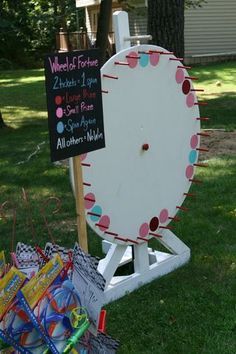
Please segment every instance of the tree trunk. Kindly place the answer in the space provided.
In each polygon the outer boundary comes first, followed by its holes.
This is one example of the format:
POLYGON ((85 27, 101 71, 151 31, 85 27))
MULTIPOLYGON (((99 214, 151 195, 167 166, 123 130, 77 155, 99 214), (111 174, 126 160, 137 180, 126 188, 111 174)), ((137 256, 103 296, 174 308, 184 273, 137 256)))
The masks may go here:
POLYGON ((53 10, 53 15, 55 18, 56 20, 58 16, 58 0, 53 0, 52 6, 53 10))
POLYGON ((112 10, 112 0, 102 0, 100 6, 100 11, 98 20, 98 24, 96 42, 96 47, 100 49, 100 62, 102 66, 105 63, 106 59, 106 52, 108 44, 108 37, 110 25, 112 10))
POLYGON ((0 112, 0 129, 6 127, 6 124, 4 123, 1 111, 0 112))
POLYGON ((152 35, 152 44, 155 44, 165 48, 170 51, 173 51, 177 57, 184 57, 184 0, 148 0, 148 33, 152 35))

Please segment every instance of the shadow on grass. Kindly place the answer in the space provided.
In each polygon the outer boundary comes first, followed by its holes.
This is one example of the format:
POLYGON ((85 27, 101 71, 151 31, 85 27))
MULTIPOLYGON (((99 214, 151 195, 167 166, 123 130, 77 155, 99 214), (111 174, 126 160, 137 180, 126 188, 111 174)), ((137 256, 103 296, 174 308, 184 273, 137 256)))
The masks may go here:
MULTIPOLYGON (((50 160, 50 156, 47 133, 37 126, 33 129, 29 130, 27 136, 27 127, 15 130, 9 133, 7 137, 1 137, 0 156, 0 167, 1 171, 0 184, 0 204, 8 200, 12 203, 17 206, 16 241, 20 241, 32 244, 36 242, 33 238, 29 225, 29 215, 26 209, 22 196, 22 187, 26 190, 29 196, 30 204, 30 211, 35 228, 37 242, 41 245, 50 240, 41 212, 43 205, 43 201, 50 196, 58 197, 62 202, 62 207, 58 214, 49 213, 48 218, 48 222, 55 222, 64 226, 59 230, 52 229, 52 233, 59 244, 64 244, 70 247, 76 239, 76 231, 72 232, 70 227, 63 223, 65 221, 69 219, 75 219, 75 207, 67 169, 62 167, 56 167, 50 160), (41 143, 39 151, 36 147, 41 143), (31 154, 32 158, 28 159, 31 154)), ((0 217, 0 235, 6 235, 0 240, 2 248, 9 250, 12 233, 12 228, 11 219, 6 224, 0 217)))
POLYGON ((42 186, 46 185, 46 179, 52 187, 58 177, 57 175, 53 176, 53 180, 47 177, 47 171, 53 171, 53 165, 50 160, 49 139, 46 120, 40 120, 36 119, 35 124, 28 124, 16 129, 12 129, 6 128, 0 131, 1 142, 0 149, 1 175, 1 184, 5 183, 8 185, 21 186, 25 181, 25 183, 33 181, 34 185, 42 186), (40 149, 37 152, 37 145, 42 144, 40 149), (28 157, 35 152, 36 153, 27 161, 28 157), (22 161, 26 161, 23 164, 22 161))
POLYGON ((236 129, 236 92, 226 92, 221 94, 216 98, 207 98, 207 95, 204 95, 208 104, 207 106, 203 106, 200 108, 201 116, 204 117, 210 117, 210 121, 202 123, 202 128, 224 128, 226 129, 231 128, 236 129))

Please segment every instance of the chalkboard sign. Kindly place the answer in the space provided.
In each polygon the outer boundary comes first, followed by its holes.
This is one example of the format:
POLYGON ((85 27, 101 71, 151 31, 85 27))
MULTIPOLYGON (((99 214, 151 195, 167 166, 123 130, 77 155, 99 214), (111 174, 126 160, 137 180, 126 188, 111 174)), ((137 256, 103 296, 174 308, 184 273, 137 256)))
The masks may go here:
POLYGON ((99 149, 105 147, 105 142, 103 120, 102 97, 99 58, 99 53, 97 49, 68 52, 49 55, 45 58, 45 68, 47 103, 51 154, 51 160, 56 161, 71 157, 99 149))

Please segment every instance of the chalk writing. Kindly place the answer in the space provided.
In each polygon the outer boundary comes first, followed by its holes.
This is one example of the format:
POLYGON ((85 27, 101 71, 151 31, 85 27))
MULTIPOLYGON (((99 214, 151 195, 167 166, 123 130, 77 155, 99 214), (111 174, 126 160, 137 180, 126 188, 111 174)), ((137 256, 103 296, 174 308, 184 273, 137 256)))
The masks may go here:
POLYGON ((51 58, 51 57, 48 58, 50 66, 51 71, 52 75, 54 73, 69 72, 74 71, 78 69, 85 68, 99 67, 99 63, 97 58, 95 59, 91 59, 89 55, 85 54, 77 55, 76 56, 74 51, 73 55, 56 55, 56 56, 51 58))
POLYGON ((90 129, 88 133, 87 131, 87 141, 97 141, 103 139, 103 133, 99 131, 99 128, 97 128, 96 131, 91 129, 90 129))
POLYGON ((56 76, 54 77, 54 81, 53 90, 55 90, 64 89, 77 86, 77 83, 75 79, 73 78, 70 79, 66 78, 64 80, 58 76, 56 76))
POLYGON ((51 156, 52 161, 56 161, 105 147, 105 140, 103 122, 103 116, 100 72, 98 56, 98 50, 94 49, 85 51, 78 51, 67 53, 61 53, 47 56, 45 60, 46 89, 47 95, 48 118, 50 138, 51 156))

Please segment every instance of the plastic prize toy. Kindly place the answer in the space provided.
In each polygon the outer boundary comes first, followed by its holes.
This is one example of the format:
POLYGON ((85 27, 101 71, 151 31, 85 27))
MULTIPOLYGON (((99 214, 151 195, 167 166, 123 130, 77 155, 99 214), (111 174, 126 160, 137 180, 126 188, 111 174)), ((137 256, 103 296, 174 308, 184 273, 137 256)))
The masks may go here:
POLYGON ((27 290, 20 294, 19 289, 23 284, 25 277, 22 273, 17 270, 12 268, 8 275, 2 280, 2 286, 10 291, 4 290, 2 298, 1 309, 2 318, 0 335, 5 342, 13 346, 21 353, 30 353, 39 354, 43 352, 52 352, 57 353, 61 352, 72 335, 71 343, 75 342, 74 329, 70 320, 71 313, 75 308, 78 319, 80 314, 78 309, 81 309, 81 318, 83 318, 80 298, 73 285, 67 277, 67 267, 62 268, 62 262, 57 255, 53 260, 46 264, 40 272, 25 285, 27 290), (15 292, 11 291, 14 285, 15 292))
POLYGON ((71 324, 72 326, 75 330, 73 331, 72 335, 67 341, 66 347, 63 349, 62 353, 67 354, 65 353, 70 353, 73 348, 75 347, 79 340, 89 328, 90 324, 86 310, 86 309, 78 307, 72 310, 70 317, 71 324))
POLYGON ((50 289, 47 292, 42 303, 38 308, 38 312, 37 316, 38 320, 42 323, 45 330, 47 334, 55 344, 60 353, 62 349, 63 349, 65 345, 65 341, 70 337, 73 331, 73 327, 70 321, 71 312, 75 309, 81 308, 81 302, 79 296, 75 290, 72 284, 69 280, 66 280, 61 286, 50 289))
POLYGON ((37 352, 37 350, 45 346, 44 342, 35 329, 33 325, 25 311, 24 311, 16 300, 11 306, 8 311, 4 318, 3 323, 3 331, 8 337, 12 338, 12 343, 18 351, 20 347, 21 348, 20 352, 27 352, 29 353, 33 351, 37 352))
MULTIPOLYGON (((22 347, 13 334, 11 330, 11 323, 6 324, 8 317, 11 312, 11 308, 14 307, 16 295, 19 290, 24 284, 27 278, 13 266, 5 275, 0 281, 0 337, 3 342, 13 347, 19 351, 17 352, 24 353, 30 353, 26 349, 22 347)), ((22 320, 20 325, 22 328, 22 320)))
MULTIPOLYGON (((74 290, 73 286, 70 281, 66 280, 61 286, 54 286, 48 289, 38 305, 36 315, 39 324, 40 322, 46 334, 55 345, 60 353, 66 342, 73 332, 75 326, 71 325, 70 320, 71 314, 75 308, 77 312, 77 317, 84 318, 79 313, 81 303, 78 295, 74 290)), ((27 351, 37 353, 47 352, 47 348, 45 351, 45 343, 27 314, 20 306, 19 302, 15 302, 9 309, 7 314, 4 319, 3 326, 4 333, 8 334, 14 341, 16 343, 27 351)))
POLYGON ((107 61, 101 69, 106 148, 81 156, 84 182, 84 195, 87 223, 109 246, 109 250, 105 258, 99 262, 98 269, 106 280, 105 303, 118 298, 146 283, 169 272, 187 262, 190 256, 190 250, 171 230, 170 222, 179 221, 177 214, 179 210, 188 211, 183 205, 185 198, 193 196, 189 191, 192 183, 201 183, 194 178, 195 169, 206 165, 197 163, 200 146, 200 123, 199 105, 206 103, 198 102, 193 83, 196 78, 189 75, 188 68, 182 64, 182 58, 177 58, 174 54, 159 46, 147 45, 139 45, 121 50, 107 61), (119 277, 113 276, 116 270, 128 257, 132 245, 134 256, 134 273, 127 276, 119 277), (160 252, 148 248, 148 241, 154 238, 165 247, 168 252, 160 252))
MULTIPOLYGON (((44 299, 44 295, 49 288, 55 285, 59 285, 62 281, 60 279, 60 275, 63 269, 63 265, 62 261, 59 256, 56 256, 52 259, 36 274, 30 280, 17 294, 17 298, 21 307, 25 312, 38 333, 39 337, 41 337, 46 345, 50 348, 51 352, 57 354, 58 351, 52 339, 49 337, 47 332, 43 325, 39 320, 38 314, 37 310, 41 303, 44 299)), ((34 354, 38 353, 35 349, 34 354)), ((41 350, 39 353, 43 352, 41 350)))
POLYGON ((5 258, 5 254, 4 251, 0 251, 0 279, 5 275, 6 271, 6 267, 7 267, 5 258))

